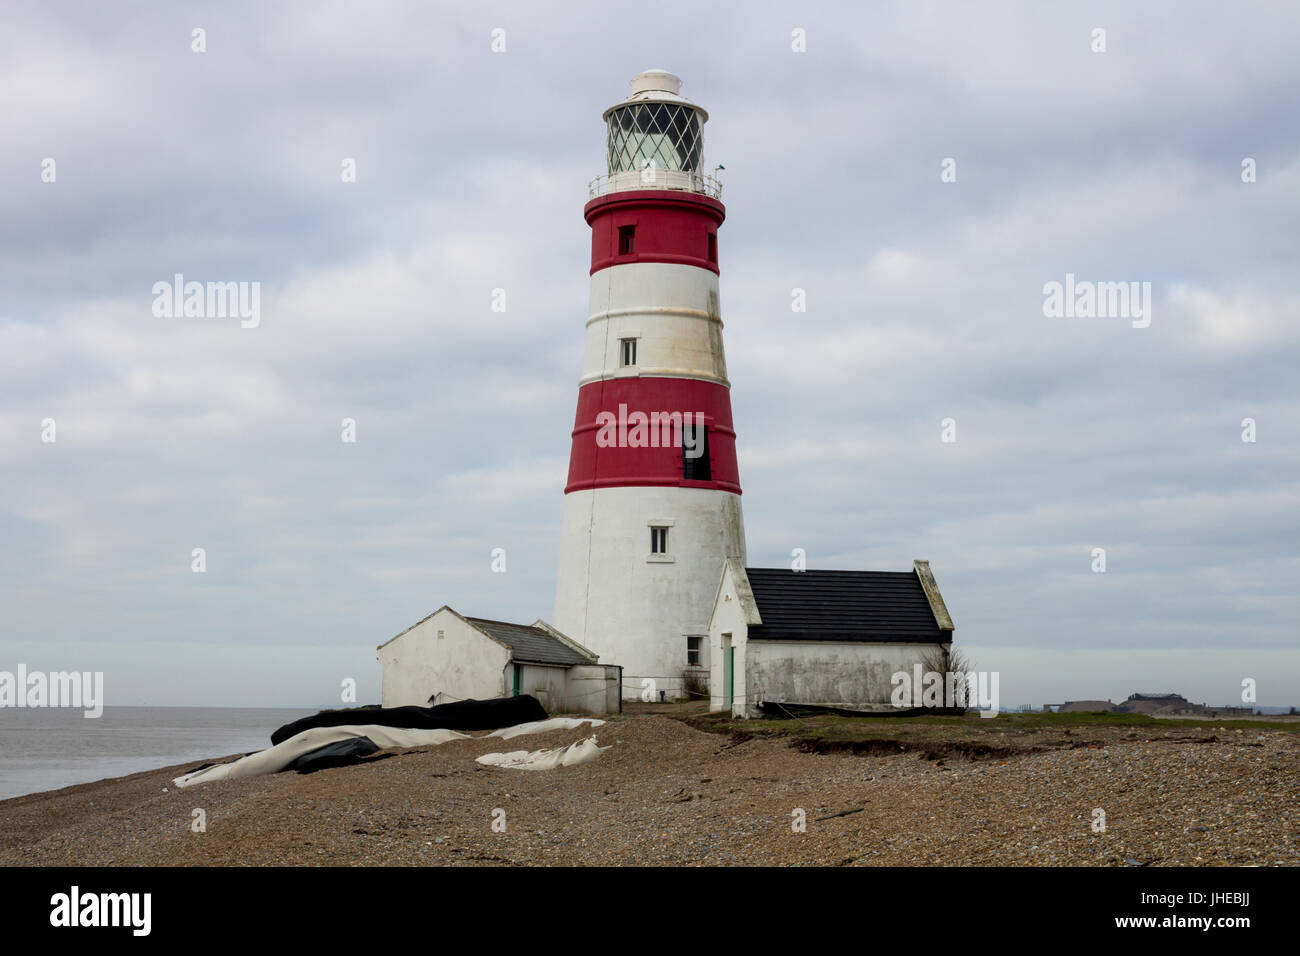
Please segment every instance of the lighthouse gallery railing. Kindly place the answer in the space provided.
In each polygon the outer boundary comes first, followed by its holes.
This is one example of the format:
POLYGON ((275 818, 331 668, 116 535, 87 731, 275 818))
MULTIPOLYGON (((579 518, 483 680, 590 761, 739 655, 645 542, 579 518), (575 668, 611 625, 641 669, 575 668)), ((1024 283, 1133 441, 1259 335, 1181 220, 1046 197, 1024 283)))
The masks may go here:
POLYGON ((656 189, 692 192, 720 200, 721 184, 715 177, 693 171, 647 168, 642 170, 627 171, 598 176, 589 183, 589 199, 613 193, 634 190, 656 189))

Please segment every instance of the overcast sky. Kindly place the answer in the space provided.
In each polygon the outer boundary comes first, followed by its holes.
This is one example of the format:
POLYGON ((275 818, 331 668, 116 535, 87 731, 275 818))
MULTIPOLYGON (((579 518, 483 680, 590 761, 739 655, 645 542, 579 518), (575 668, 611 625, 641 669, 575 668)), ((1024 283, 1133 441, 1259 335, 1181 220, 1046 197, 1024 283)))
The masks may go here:
POLYGON ((108 704, 309 705, 337 703, 340 680, 356 678, 362 702, 378 698, 377 645, 445 603, 464 613, 527 622, 552 615, 562 497, 587 315, 589 232, 581 216, 588 181, 604 170, 603 109, 626 95, 635 72, 663 67, 684 78, 683 94, 707 108, 705 167, 723 164, 722 299, 750 565, 788 567, 792 548, 805 548, 810 568, 902 570, 927 557, 974 664, 1000 673, 1004 705, 1176 690, 1197 701, 1234 702, 1250 676, 1263 704, 1300 704, 1300 406, 1296 371, 1300 358, 1300 7, 1289 3, 1006 4, 718 5, 275 3, 76 5, 8 0, 0 35, 0 669, 104 670, 108 704), (1151 282, 1152 319, 1045 317, 1043 286, 1070 273, 1082 280, 1151 282), (260 282, 260 319, 155 317, 152 286, 179 273, 188 280, 260 282), (506 549, 507 573, 492 573, 492 549, 506 549), (193 548, 206 550, 206 573, 191 572, 193 548), (341 441, 342 419, 356 420, 356 443, 341 441), (807 312, 791 311, 794 288, 806 289, 807 312), (956 160, 957 182, 940 181, 944 159, 956 160), (1256 442, 1242 442, 1242 419, 1256 420, 1256 442), (943 419, 955 420, 956 442, 940 441, 943 419), (506 312, 490 310, 495 288, 506 289, 506 312))

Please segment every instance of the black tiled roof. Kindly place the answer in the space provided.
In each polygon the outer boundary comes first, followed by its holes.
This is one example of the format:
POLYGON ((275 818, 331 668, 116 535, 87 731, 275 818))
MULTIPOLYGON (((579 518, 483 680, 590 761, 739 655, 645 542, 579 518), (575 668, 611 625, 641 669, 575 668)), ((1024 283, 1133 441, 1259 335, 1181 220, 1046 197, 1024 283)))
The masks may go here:
POLYGON ((797 572, 787 569, 751 568, 745 569, 763 624, 748 631, 750 640, 836 640, 880 642, 941 642, 951 638, 949 633, 940 630, 917 575, 913 572, 835 571, 811 570, 797 572))
POLYGON ((521 662, 563 665, 588 664, 597 662, 595 657, 583 655, 567 644, 541 628, 470 617, 464 619, 474 626, 488 633, 511 648, 513 659, 521 662))

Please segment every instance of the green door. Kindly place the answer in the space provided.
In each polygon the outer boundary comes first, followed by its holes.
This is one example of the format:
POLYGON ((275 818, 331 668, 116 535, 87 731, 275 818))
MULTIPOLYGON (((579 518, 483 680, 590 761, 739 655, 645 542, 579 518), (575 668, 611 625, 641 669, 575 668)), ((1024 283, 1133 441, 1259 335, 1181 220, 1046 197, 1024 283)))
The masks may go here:
POLYGON ((734 706, 734 646, 729 646, 726 648, 727 654, 724 666, 725 672, 726 698, 726 706, 728 710, 732 710, 734 706))
POLYGON ((519 664, 513 664, 513 692, 512 696, 519 696, 520 692, 521 674, 519 664))

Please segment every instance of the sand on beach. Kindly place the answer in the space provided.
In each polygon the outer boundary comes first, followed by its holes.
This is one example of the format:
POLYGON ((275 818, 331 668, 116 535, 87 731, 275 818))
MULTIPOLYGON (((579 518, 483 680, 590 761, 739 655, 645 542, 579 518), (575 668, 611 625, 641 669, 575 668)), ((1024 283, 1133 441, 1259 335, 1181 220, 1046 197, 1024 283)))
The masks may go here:
POLYGON ((601 746, 613 746, 588 765, 533 772, 481 766, 474 758, 493 751, 564 747, 591 734, 586 728, 548 732, 510 741, 478 737, 422 749, 385 751, 360 764, 306 775, 286 773, 177 788, 170 781, 200 762, 0 801, 0 865, 727 865, 766 864, 1129 865, 1300 864, 1295 799, 1300 772, 1300 741, 1296 734, 1265 730, 1206 737, 1203 732, 1096 730, 1094 740, 997 759, 927 758, 922 754, 857 755, 804 753, 779 736, 741 740, 696 729, 666 715, 617 716, 596 731, 601 746), (192 832, 195 809, 203 810, 206 832, 192 832), (1105 810, 1106 830, 1094 832, 1095 809, 1105 810))

